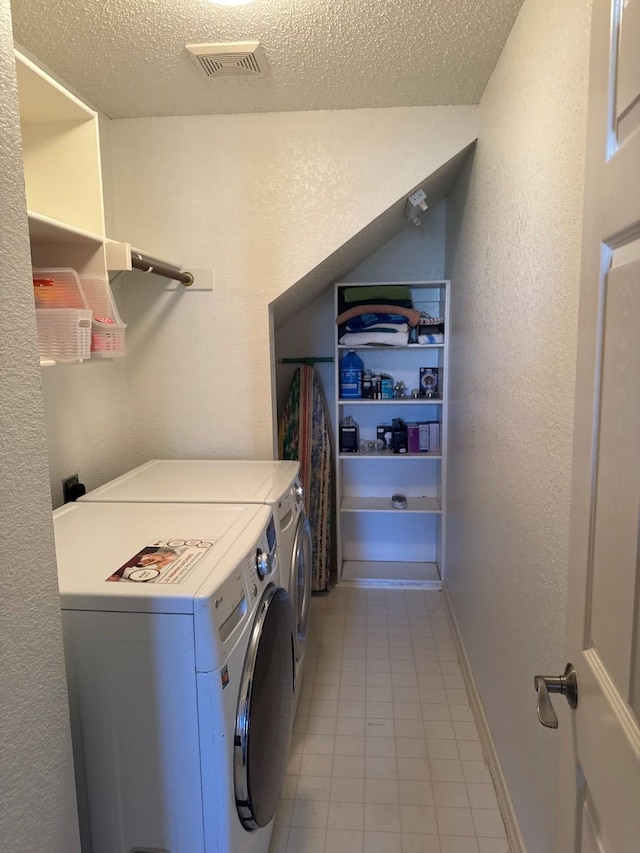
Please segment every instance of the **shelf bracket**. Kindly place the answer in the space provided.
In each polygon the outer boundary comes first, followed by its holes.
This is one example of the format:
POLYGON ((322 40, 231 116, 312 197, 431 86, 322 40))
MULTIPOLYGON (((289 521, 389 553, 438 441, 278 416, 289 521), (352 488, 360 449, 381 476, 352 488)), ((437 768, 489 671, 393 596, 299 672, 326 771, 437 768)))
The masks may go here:
POLYGON ((107 240, 105 245, 106 251, 107 266, 109 270, 128 271, 135 269, 145 273, 151 273, 180 282, 184 287, 190 287, 194 282, 194 276, 191 272, 182 270, 179 266, 166 261, 154 258, 131 247, 129 243, 107 240))
POLYGON ((194 277, 192 273, 188 271, 183 271, 176 267, 142 254, 142 253, 132 250, 131 253, 131 260, 132 268, 147 273, 151 273, 180 282, 183 286, 188 287, 192 285, 194 281, 194 277))

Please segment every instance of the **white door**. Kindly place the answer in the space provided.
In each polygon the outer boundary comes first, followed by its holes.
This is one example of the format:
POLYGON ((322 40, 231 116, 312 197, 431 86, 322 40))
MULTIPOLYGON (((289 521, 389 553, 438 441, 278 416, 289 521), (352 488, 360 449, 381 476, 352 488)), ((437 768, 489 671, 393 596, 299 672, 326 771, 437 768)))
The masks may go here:
POLYGON ((569 712, 560 696, 553 697, 562 733, 562 754, 558 853, 633 853, 640 850, 640 499, 640 0, 594 0, 581 295, 579 328, 570 551, 567 656, 577 671, 578 703, 575 712, 569 712))

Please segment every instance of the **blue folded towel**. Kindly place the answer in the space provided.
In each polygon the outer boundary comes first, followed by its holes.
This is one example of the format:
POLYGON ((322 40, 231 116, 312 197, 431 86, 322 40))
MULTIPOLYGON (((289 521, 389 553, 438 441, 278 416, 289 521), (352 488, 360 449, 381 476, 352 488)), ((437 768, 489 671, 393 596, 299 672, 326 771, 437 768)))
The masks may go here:
POLYGON ((346 324, 346 329, 350 332, 361 332, 374 326, 383 325, 398 325, 405 326, 407 322, 407 318, 403 315, 387 313, 366 313, 351 318, 346 324))

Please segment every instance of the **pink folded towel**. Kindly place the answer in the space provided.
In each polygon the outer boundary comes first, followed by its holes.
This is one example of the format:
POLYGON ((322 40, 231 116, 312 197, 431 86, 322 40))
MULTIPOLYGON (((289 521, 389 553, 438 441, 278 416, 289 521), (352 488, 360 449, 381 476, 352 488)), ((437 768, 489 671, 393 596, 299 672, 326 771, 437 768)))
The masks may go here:
POLYGON ((417 326, 420 321, 420 311, 395 305, 381 304, 367 304, 357 306, 347 310, 338 316, 336 320, 337 324, 345 323, 350 319, 356 316, 367 313, 390 313, 402 315, 407 318, 410 327, 417 326))

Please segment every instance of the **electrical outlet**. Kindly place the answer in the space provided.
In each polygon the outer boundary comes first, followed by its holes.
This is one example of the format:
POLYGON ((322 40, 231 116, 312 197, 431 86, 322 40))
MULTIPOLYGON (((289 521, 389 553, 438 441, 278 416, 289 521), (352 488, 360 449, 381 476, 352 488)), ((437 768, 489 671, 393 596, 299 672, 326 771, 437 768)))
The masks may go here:
POLYGON ((62 487, 64 503, 72 502, 76 501, 78 497, 85 493, 85 489, 79 482, 79 477, 77 473, 62 480, 62 487))
POLYGON ((423 211, 427 209, 426 200, 426 195, 424 191, 420 188, 408 197, 408 201, 413 207, 419 206, 423 211), (422 206, 424 203, 424 207, 422 206))

